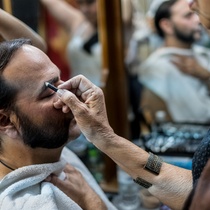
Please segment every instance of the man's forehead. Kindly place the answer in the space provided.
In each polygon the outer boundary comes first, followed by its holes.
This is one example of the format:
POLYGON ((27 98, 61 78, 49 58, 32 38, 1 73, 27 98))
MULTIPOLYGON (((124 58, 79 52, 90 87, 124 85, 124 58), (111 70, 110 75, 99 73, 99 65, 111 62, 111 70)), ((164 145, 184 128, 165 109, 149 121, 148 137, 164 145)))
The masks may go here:
POLYGON ((13 55, 11 59, 5 68, 3 74, 6 78, 10 79, 14 78, 14 77, 18 79, 20 77, 26 76, 30 74, 31 73, 30 69, 35 69, 36 62, 38 64, 39 59, 38 59, 36 55, 35 54, 33 58, 33 54, 31 50, 28 49, 31 49, 24 46, 19 49, 13 55), (27 75, 26 73, 27 70, 27 75))
POLYGON ((171 7, 171 11, 172 15, 182 15, 186 13, 192 12, 190 9, 186 0, 180 0, 178 1, 171 7))
POLYGON ((41 80, 45 74, 45 73, 54 74, 58 75, 59 73, 54 66, 55 66, 43 52, 38 49, 34 47, 29 45, 25 45, 19 49, 18 50, 14 55, 11 60, 6 67, 3 73, 3 77, 4 76, 6 80, 10 81, 11 83, 18 84, 22 86, 28 84, 30 80, 31 82, 36 80, 37 81, 41 80))

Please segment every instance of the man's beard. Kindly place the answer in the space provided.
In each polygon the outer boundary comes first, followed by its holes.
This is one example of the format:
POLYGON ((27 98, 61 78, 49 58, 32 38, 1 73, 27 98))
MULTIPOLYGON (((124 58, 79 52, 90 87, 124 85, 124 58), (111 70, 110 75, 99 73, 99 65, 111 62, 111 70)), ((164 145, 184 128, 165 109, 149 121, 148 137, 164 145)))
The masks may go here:
POLYGON ((177 38, 179 40, 183 42, 189 44, 193 44, 196 40, 197 42, 199 38, 196 36, 201 36, 201 32, 199 30, 193 31, 187 34, 188 33, 183 32, 183 30, 179 30, 178 27, 174 26, 174 29, 175 35, 177 38))
POLYGON ((49 149, 58 148, 64 145, 68 141, 69 129, 70 119, 65 118, 61 120, 54 120, 50 119, 42 124, 36 125, 38 124, 33 123, 28 117, 19 111, 16 112, 16 113, 19 119, 20 127, 21 125, 22 136, 24 143, 32 148, 45 148, 49 149))

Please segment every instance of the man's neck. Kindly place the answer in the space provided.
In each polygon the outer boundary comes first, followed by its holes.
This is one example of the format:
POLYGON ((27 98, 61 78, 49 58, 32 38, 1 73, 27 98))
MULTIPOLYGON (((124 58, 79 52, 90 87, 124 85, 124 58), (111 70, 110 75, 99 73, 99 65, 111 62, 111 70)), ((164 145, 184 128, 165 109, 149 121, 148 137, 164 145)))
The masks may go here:
POLYGON ((59 161, 61 153, 63 147, 61 147, 57 149, 49 149, 39 148, 33 149, 25 145, 21 142, 17 140, 16 144, 15 144, 11 142, 7 142, 6 144, 2 143, 2 152, 0 155, 0 160, 4 163, 3 165, 0 161, 0 179, 4 177, 6 174, 10 173, 13 169, 17 169, 21 167, 26 166, 37 164, 52 163, 59 161), (9 167, 12 168, 12 169, 9 169, 9 167))
POLYGON ((191 43, 187 43, 177 39, 178 38, 176 38, 172 36, 168 36, 170 37, 166 37, 165 40, 165 46, 168 47, 174 47, 184 49, 191 49, 192 45, 191 43))

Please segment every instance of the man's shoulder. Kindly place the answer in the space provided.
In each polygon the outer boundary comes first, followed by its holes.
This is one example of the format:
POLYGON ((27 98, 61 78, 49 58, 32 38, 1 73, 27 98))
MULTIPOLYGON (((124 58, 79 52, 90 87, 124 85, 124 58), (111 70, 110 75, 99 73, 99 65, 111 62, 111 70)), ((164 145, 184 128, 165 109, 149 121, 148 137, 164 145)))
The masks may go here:
POLYGON ((205 55, 206 57, 206 55, 210 56, 210 49, 206 47, 199 45, 193 45, 192 49, 194 53, 201 55, 205 55))
POLYGON ((172 55, 172 54, 168 48, 164 47, 156 50, 148 56, 148 57, 143 63, 142 61, 141 68, 148 68, 156 66, 157 68, 157 64, 161 66, 167 64, 165 63, 169 63, 170 59, 172 55))
POLYGON ((210 50, 201 46, 193 46, 192 48, 188 49, 184 49, 176 47, 163 47, 159 48, 149 55, 147 59, 142 63, 142 66, 152 66, 157 65, 157 62, 160 66, 162 64, 164 65, 168 63, 171 63, 171 59, 172 57, 177 55, 182 56, 192 56, 196 53, 197 54, 206 54, 210 53, 210 50))
POLYGON ((182 50, 178 48, 166 47, 162 47, 155 50, 155 51, 150 54, 146 60, 146 61, 151 59, 156 60, 154 59, 158 60, 161 59, 166 60, 175 54, 181 54, 182 52, 182 50))

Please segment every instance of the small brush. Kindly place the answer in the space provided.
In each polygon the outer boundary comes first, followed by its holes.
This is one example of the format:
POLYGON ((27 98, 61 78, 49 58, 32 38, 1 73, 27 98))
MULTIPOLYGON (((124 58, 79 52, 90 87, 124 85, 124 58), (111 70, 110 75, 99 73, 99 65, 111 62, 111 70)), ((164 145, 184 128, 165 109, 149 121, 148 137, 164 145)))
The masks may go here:
POLYGON ((50 88, 51 89, 56 92, 59 90, 59 89, 54 86, 48 82, 45 82, 46 87, 50 88))

